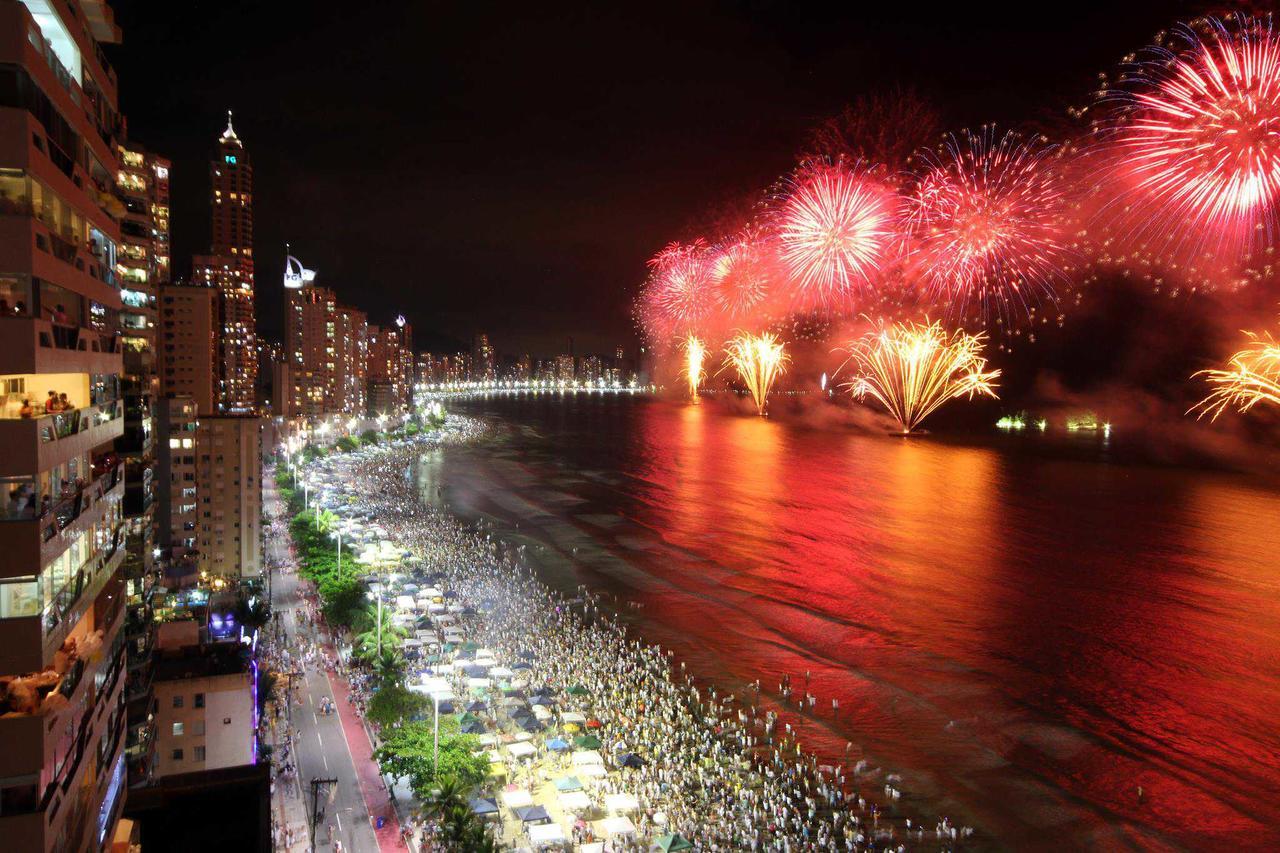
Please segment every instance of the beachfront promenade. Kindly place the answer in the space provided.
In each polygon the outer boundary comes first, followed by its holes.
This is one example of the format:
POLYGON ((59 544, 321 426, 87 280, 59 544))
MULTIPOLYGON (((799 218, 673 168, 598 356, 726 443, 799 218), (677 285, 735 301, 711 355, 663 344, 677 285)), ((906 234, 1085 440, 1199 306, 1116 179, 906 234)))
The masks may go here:
MULTIPOLYGON (((458 713, 491 767, 489 777, 469 798, 473 811, 490 822, 503 847, 588 850, 625 849, 812 850, 846 850, 905 846, 952 847, 967 834, 944 820, 933 821, 927 830, 897 807, 899 791, 883 777, 802 753, 786 717, 756 691, 743 702, 695 685, 662 649, 636 641, 585 589, 572 601, 555 594, 529 573, 515 549, 419 501, 413 474, 416 458, 425 447, 477 440, 482 429, 475 421, 451 416, 445 428, 415 441, 329 456, 304 470, 312 501, 338 515, 359 513, 401 555, 403 563, 380 577, 384 602, 410 634, 402 643, 409 660, 409 686, 440 704, 442 713, 458 713)), ((363 788, 365 827, 380 801, 363 788)), ((430 825, 414 836, 431 850, 430 825)), ((360 762, 364 750, 351 748, 342 760, 360 762)), ((354 850, 377 842, 353 836, 354 850)))

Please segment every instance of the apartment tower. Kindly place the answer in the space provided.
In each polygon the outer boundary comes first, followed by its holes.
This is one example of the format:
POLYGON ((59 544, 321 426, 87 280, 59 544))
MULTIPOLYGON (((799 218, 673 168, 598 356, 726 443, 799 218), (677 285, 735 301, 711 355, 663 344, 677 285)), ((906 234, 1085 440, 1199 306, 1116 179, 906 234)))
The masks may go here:
POLYGON ((117 111, 117 83, 99 45, 121 38, 109 7, 99 0, 0 0, 0 393, 0 499, 0 673, 5 683, 0 716, 0 835, 7 851, 99 851, 116 838, 126 778, 124 515, 125 476, 115 443, 125 435, 122 342, 116 323, 123 307, 119 260, 126 207, 115 193, 123 122, 117 111))

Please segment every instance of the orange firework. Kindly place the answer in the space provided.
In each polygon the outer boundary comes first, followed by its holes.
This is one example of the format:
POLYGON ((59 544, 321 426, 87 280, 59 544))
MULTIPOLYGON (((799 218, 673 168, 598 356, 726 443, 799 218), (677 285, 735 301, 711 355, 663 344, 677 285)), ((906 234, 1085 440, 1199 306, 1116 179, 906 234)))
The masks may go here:
POLYGON ((752 397, 759 415, 764 415, 767 398, 775 382, 784 372, 790 360, 785 351, 784 344, 772 334, 753 335, 740 333, 726 344, 726 368, 732 366, 752 397))
POLYGON ((948 334, 937 321, 927 325, 904 322, 873 330, 851 344, 845 366, 852 367, 854 378, 845 385, 859 401, 869 396, 884 406, 906 434, 916 429, 922 421, 946 402, 959 397, 980 394, 996 398, 994 380, 1000 376, 1000 370, 988 371, 982 354, 984 335, 969 335, 962 330, 948 334))
POLYGON ((1214 388, 1210 394, 1188 411, 1199 411, 1198 419, 1208 415, 1212 422, 1230 406, 1244 414, 1260 403, 1280 406, 1280 344, 1268 333, 1260 335, 1246 331, 1250 344, 1230 358, 1225 369, 1212 369, 1198 372, 1193 376, 1203 376, 1214 388))

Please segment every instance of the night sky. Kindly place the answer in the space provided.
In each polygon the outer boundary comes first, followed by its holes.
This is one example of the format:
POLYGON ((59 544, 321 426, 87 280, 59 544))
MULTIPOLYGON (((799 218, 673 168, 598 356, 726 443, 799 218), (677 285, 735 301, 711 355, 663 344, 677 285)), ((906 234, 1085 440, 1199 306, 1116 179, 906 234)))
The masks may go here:
POLYGON ((281 268, 285 240, 322 283, 384 324, 403 311, 414 325, 419 348, 439 348, 487 330, 501 352, 553 355, 572 334, 579 353, 636 344, 629 308, 651 254, 725 205, 767 186, 791 167, 812 126, 859 96, 908 86, 935 104, 948 127, 1051 121, 1085 100, 1098 75, 1173 21, 1205 9, 1202 4, 1128 2, 1072 5, 1056 18, 967 2, 940 13, 912 3, 840 4, 842 8, 772 2, 660 4, 568 4, 225 2, 114 2, 125 43, 112 51, 132 139, 174 160, 174 261, 179 275, 188 271, 190 254, 208 249, 208 157, 232 107, 237 130, 254 159, 259 326, 273 338, 282 328, 281 268))

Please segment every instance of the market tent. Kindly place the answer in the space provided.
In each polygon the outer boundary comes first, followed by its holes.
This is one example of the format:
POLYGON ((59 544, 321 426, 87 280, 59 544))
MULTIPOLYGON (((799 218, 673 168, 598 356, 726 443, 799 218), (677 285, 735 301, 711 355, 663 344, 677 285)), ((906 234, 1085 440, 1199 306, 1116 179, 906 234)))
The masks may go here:
POLYGON ((582 777, 602 778, 607 776, 607 769, 601 764, 589 764, 575 767, 575 773, 582 777))
POLYGON ((583 751, 575 752, 572 758, 572 763, 575 765, 603 764, 603 760, 600 754, 593 750, 585 750, 583 751))
POLYGON ((529 805, 531 806, 519 807, 514 809, 517 818, 526 823, 550 820, 550 816, 544 807, 540 805, 529 805))
POLYGON ((527 830, 531 844, 537 846, 562 844, 566 840, 562 827, 555 823, 531 826, 527 830))
POLYGON ((498 806, 496 800, 489 798, 478 797, 470 800, 469 804, 473 813, 480 815, 484 815, 493 814, 498 812, 498 806))
POLYGON ((674 851, 688 850, 693 849, 693 844, 677 832, 673 834, 665 835, 654 839, 654 847, 666 853, 674 853, 674 851))
POLYGON ((515 674, 511 669, 500 666, 496 666, 491 669, 489 673, 490 676, 496 678, 508 678, 515 674))
POLYGON ((560 715, 561 722, 566 723, 582 724, 587 720, 583 714, 576 712, 565 712, 560 715))
POLYGON ((619 836, 626 837, 635 836, 636 828, 630 819, 624 816, 619 817, 611 817, 599 822, 603 835, 607 837, 619 836))
POLYGON ((608 812, 630 812, 638 810, 639 806, 638 800, 634 796, 624 793, 617 793, 605 795, 605 807, 608 812))
POLYGON ((579 779, 575 776, 570 776, 557 779, 553 783, 558 792, 565 792, 578 791, 582 789, 582 785, 579 779))
POLYGON ((536 749, 531 743, 522 741, 510 744, 507 748, 511 755, 517 758, 528 757, 536 754, 536 749))
POLYGON ((558 794, 558 800, 561 808, 570 812, 584 812, 590 810, 592 806, 590 799, 586 793, 582 791, 574 791, 558 794))
POLYGON ((530 792, 524 789, 515 789, 504 791, 501 796, 503 802, 508 808, 515 809, 531 805, 533 801, 530 792))

